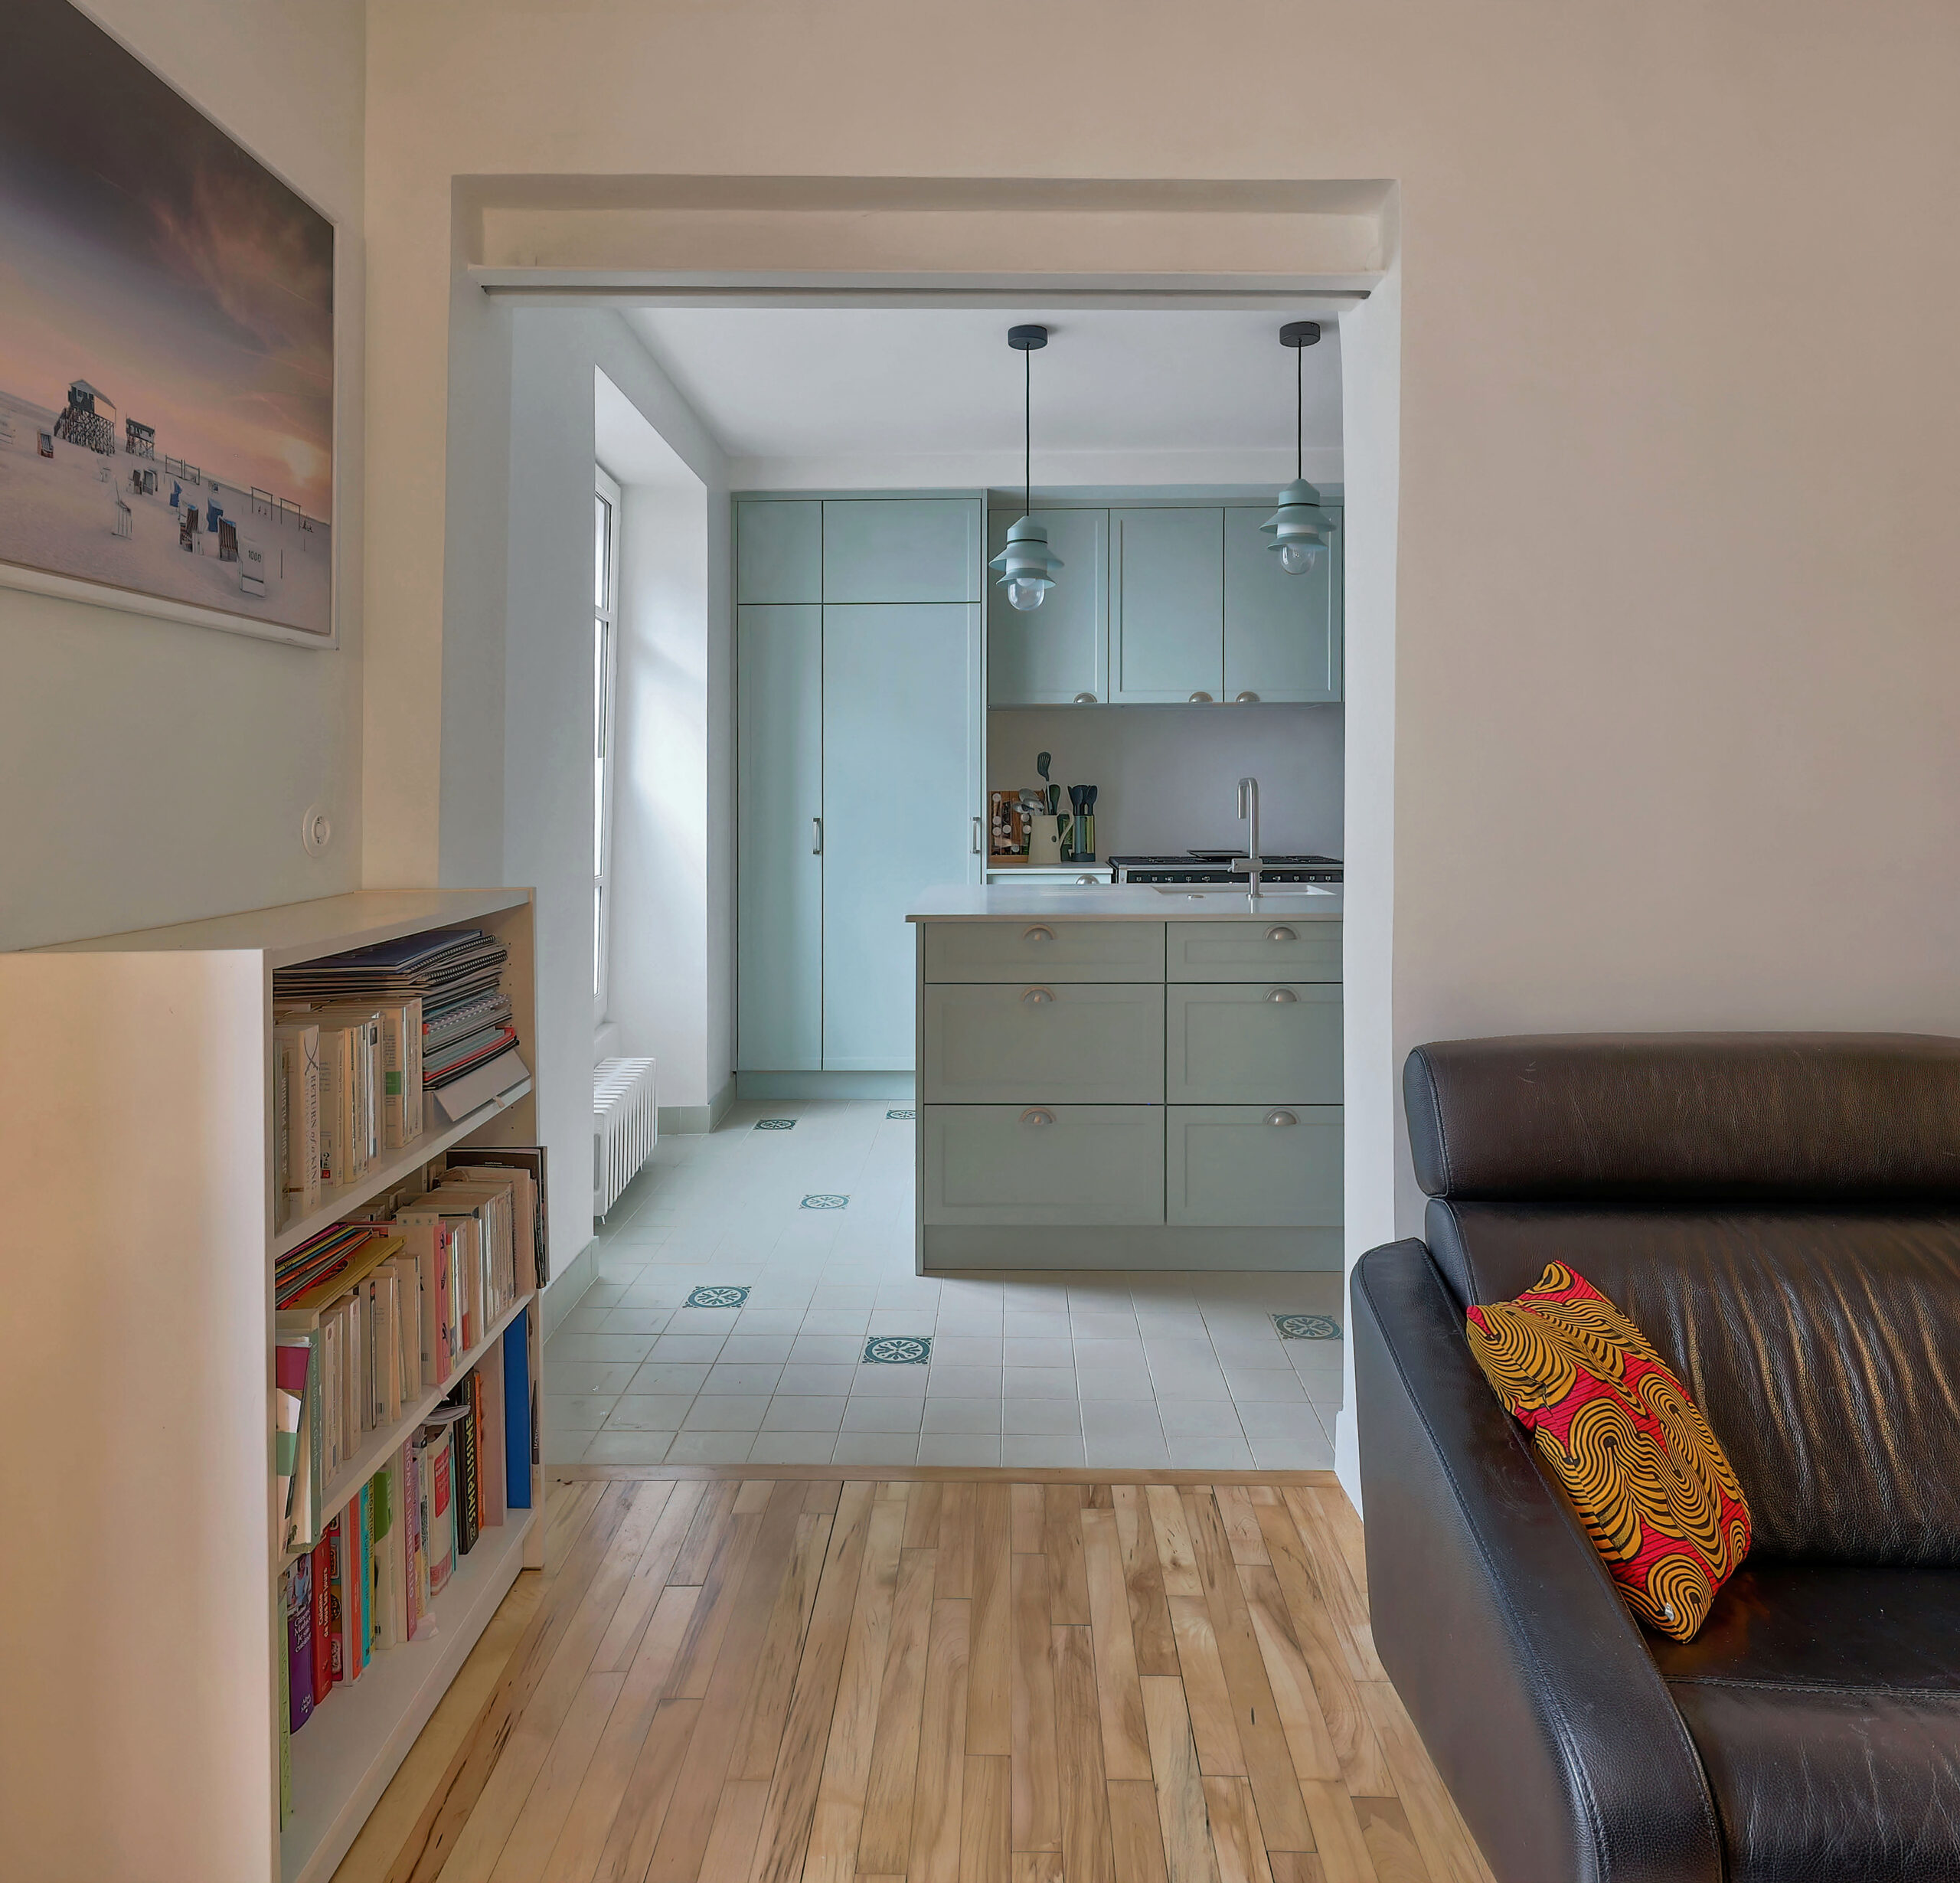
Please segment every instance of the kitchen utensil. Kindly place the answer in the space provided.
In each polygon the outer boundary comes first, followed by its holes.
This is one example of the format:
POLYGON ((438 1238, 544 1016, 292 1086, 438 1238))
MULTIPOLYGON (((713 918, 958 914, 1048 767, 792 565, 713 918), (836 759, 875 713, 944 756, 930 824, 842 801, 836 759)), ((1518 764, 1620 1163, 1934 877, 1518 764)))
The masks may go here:
POLYGON ((1061 848, 1061 827, 1067 819, 1044 812, 1032 814, 1029 820, 1029 847, 1027 861, 1031 866, 1058 866, 1063 860, 1061 848))

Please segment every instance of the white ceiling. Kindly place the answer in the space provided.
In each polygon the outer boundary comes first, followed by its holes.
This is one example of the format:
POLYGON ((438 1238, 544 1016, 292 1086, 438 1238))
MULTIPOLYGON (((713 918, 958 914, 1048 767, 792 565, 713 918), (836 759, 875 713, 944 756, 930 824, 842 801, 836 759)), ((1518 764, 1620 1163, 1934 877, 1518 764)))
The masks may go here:
MULTIPOLYGON (((904 459, 940 471, 937 481, 1020 481, 1023 358, 1005 342, 1009 325, 1035 321, 1050 327, 1050 344, 1032 357, 1036 483, 1196 481, 1290 476, 1294 430, 1295 357, 1277 338, 1287 312, 1030 309, 1010 315, 993 309, 639 308, 627 320, 731 458, 737 483, 792 482, 799 465, 850 483, 849 466, 890 467, 904 459)), ((1338 477, 1341 435, 1338 329, 1324 316, 1322 342, 1304 353, 1308 476, 1338 477)))

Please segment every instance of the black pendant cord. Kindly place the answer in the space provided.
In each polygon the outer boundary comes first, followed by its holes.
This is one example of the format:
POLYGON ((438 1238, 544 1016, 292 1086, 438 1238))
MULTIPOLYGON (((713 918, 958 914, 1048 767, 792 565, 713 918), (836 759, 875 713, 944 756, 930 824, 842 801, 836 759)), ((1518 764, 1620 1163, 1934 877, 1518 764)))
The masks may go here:
POLYGON ((1296 481, 1303 480, 1304 371, 1304 348, 1295 348, 1296 371, 1296 481))
POLYGON ((1031 350, 1024 350, 1024 521, 1031 512, 1031 350))

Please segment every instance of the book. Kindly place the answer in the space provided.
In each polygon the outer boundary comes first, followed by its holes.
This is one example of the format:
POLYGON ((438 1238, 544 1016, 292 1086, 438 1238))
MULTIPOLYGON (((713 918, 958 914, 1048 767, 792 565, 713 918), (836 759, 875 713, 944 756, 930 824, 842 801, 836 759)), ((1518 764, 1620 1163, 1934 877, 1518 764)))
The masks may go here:
POLYGON ((503 1420, 504 1370, 501 1353, 491 1355, 474 1372, 479 1385, 479 1494, 482 1503, 481 1523, 485 1527, 500 1526, 505 1522, 508 1511, 505 1440, 503 1420))
POLYGON ((312 1604, 312 1690, 315 1708, 328 1697, 333 1683, 330 1590, 331 1548, 324 1535, 309 1555, 309 1576, 312 1604))
MULTIPOLYGON (((299 1696, 296 1683, 302 1675, 311 1678, 310 1599, 296 1610, 296 1569, 283 1571, 279 1581, 280 1607, 287 1620, 288 1653, 278 1662, 279 1689, 276 1711, 278 1725, 279 1790, 279 1821, 282 1831, 292 1816, 291 1738, 305 1718, 296 1718, 296 1702, 299 1696), (305 1653, 296 1659, 291 1648, 296 1616, 305 1616, 308 1629, 305 1653)), ((305 1695, 305 1717, 310 1717, 312 1703, 310 1688, 305 1695)))
POLYGON ((321 1153, 320 1182, 323 1189, 351 1183, 365 1169, 364 1159, 357 1159, 357 1043, 353 1028, 322 1026, 318 1029, 321 1153))
POLYGON ((293 1513, 293 1485, 300 1471, 302 1423, 313 1350, 310 1339, 280 1339, 275 1348, 275 1440, 277 1509, 283 1528, 280 1532, 282 1548, 291 1540, 293 1513))
POLYGON ((452 1467, 456 1519, 456 1551, 459 1557, 469 1554, 476 1545, 480 1522, 480 1500, 477 1485, 477 1375, 474 1369, 460 1382, 459 1410, 462 1415, 452 1425, 452 1467))
POLYGON ((433 1100, 444 1120, 452 1123, 460 1120, 529 1076, 529 1069, 520 1055, 513 1036, 513 1044, 501 1048, 482 1064, 458 1071, 449 1083, 433 1090, 433 1100))
POLYGON ((301 1555, 283 1575, 287 1622, 289 1731, 296 1734, 306 1724, 315 1708, 313 1624, 314 1606, 311 1579, 312 1560, 309 1555, 301 1555))
POLYGON ((452 1441, 454 1424, 463 1415, 463 1407, 446 1405, 438 1408, 423 1430, 433 1434, 425 1448, 428 1473, 430 1594, 433 1603, 454 1571, 457 1554, 456 1461, 452 1441))
POLYGON ((503 1335, 503 1410, 507 1505, 512 1509, 528 1510, 531 1506, 531 1459, 530 1375, 528 1343, 529 1313, 513 1321, 503 1335))
POLYGON ((454 1344, 456 1332, 452 1316, 451 1286, 455 1220, 439 1209, 404 1207, 393 1226, 401 1237, 403 1252, 414 1261, 418 1270, 423 1388, 426 1389, 444 1384, 452 1373, 459 1351, 454 1344))
POLYGON ((286 1198, 289 1215, 305 1215, 319 1207, 321 1182, 319 1031, 317 1023, 297 1019, 276 1023, 273 1037, 283 1051, 283 1087, 285 1092, 286 1198))
POLYGON ((405 1597, 407 1619, 407 1639, 413 1640, 421 1636, 427 1607, 426 1552, 423 1545, 426 1522, 422 1470, 423 1455, 419 1443, 419 1430, 405 1446, 402 1454, 404 1474, 403 1510, 407 1528, 404 1540, 406 1562, 405 1597))
POLYGON ((364 1483, 350 1508, 357 1513, 353 1584, 358 1613, 358 1625, 352 1632, 354 1641, 358 1642, 360 1667, 364 1670, 371 1663, 374 1643, 373 1614, 371 1595, 374 1548, 372 1481, 364 1483))
POLYGON ((548 1198, 546 1170, 546 1152, 543 1147, 501 1146, 492 1148, 456 1148, 446 1154, 446 1162, 451 1169, 482 1166, 521 1172, 531 1180, 518 1214, 521 1244, 528 1224, 531 1248, 528 1275, 519 1267, 520 1291, 541 1290, 550 1280, 550 1267, 548 1256, 548 1198))
POLYGON ((345 1538, 346 1512, 344 1509, 326 1522, 324 1544, 328 1556, 328 1585, 327 1620, 331 1675, 334 1685, 351 1680, 353 1675, 347 1663, 345 1538))
POLYGON ((419 1136, 423 1130, 423 1095, 421 1061, 423 1048, 422 1002, 417 996, 389 998, 381 1006, 384 1120, 383 1142, 388 1149, 400 1149, 419 1136))

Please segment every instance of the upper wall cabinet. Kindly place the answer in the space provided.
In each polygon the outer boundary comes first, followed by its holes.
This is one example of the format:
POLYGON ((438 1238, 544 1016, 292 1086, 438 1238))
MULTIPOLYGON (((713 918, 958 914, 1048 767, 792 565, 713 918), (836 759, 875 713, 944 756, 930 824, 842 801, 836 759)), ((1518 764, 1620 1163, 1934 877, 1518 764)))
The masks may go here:
POLYGON ((1341 587, 1343 560, 1339 510, 1328 508, 1329 546, 1310 569, 1296 575, 1285 573, 1259 527, 1270 513, 1270 508, 1227 508, 1223 513, 1223 698, 1229 701, 1315 702, 1339 701, 1342 696, 1341 587))
POLYGON ((1110 698, 1118 704, 1217 701, 1223 688, 1223 513, 1218 507, 1115 509, 1109 513, 1112 624, 1110 698))
MULTIPOLYGON (((1001 585, 990 578, 988 593, 989 704, 996 707, 1037 706, 1106 701, 1109 698, 1109 513, 1102 510, 1053 509, 1029 513, 1048 533, 1050 547, 1064 566, 1040 608, 1024 613, 1011 607, 1001 585)), ((1018 511, 996 510, 988 515, 988 558, 1001 552, 1018 511)))
POLYGON ((744 500, 737 505, 737 602, 744 604, 818 603, 823 600, 823 504, 817 500, 764 501, 744 500))
POLYGON ((822 564, 824 602, 835 604, 976 603, 982 509, 971 499, 826 500, 822 505, 822 564))

